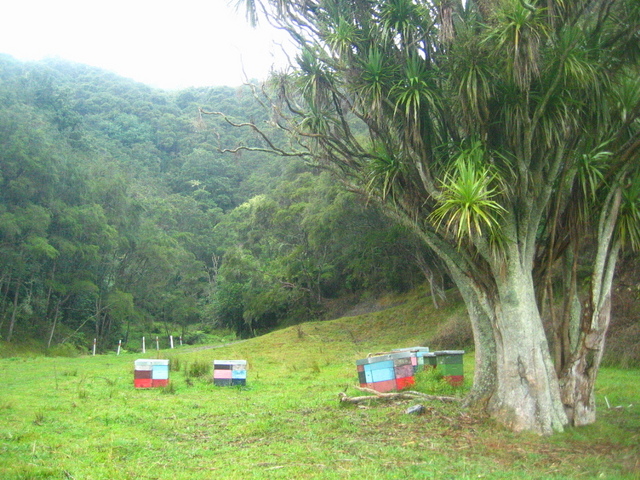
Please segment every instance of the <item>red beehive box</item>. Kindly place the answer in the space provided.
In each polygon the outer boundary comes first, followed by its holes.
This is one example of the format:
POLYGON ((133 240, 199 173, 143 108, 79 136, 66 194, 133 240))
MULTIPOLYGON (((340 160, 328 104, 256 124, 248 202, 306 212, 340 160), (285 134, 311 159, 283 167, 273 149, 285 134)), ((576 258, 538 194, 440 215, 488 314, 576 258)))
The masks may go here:
POLYGON ((159 359, 140 359, 135 361, 134 374, 134 388, 150 388, 167 386, 169 382, 169 360, 159 359))

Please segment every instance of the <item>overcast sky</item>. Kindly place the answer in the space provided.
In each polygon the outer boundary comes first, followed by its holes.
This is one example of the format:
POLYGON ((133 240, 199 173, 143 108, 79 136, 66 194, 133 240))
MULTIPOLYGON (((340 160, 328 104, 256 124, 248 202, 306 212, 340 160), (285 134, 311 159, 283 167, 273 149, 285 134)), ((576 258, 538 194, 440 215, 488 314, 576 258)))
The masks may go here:
POLYGON ((9 0, 3 5, 0 17, 0 53, 7 53, 21 60, 37 60, 51 56, 99 67, 152 86, 167 89, 177 89, 192 86, 240 86, 244 80, 243 68, 250 79, 264 79, 273 65, 281 69, 286 63, 286 57, 278 45, 285 41, 285 35, 265 26, 256 30, 249 27, 242 12, 237 13, 227 0, 9 0))

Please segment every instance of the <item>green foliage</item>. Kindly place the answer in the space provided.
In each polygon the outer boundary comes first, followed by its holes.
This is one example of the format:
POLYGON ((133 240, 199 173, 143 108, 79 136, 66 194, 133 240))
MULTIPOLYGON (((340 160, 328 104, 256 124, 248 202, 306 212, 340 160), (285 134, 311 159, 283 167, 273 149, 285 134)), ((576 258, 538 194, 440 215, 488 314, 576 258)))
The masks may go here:
POLYGON ((427 394, 441 396, 463 396, 468 390, 470 383, 466 378, 465 383, 461 385, 453 385, 435 368, 429 368, 424 370, 417 372, 415 376, 415 383, 412 389, 427 394))
POLYGON ((247 89, 195 89, 174 93, 159 92, 90 67, 54 60, 38 63, 21 63, 4 56, 0 60, 0 97, 4 99, 0 108, 0 230, 0 336, 45 338, 54 346, 59 342, 85 342, 87 337, 98 336, 100 348, 106 348, 130 331, 132 324, 152 318, 185 328, 200 321, 209 304, 217 248, 210 233, 225 211, 230 210, 258 191, 271 187, 262 172, 279 174, 280 164, 256 153, 232 159, 217 152, 214 142, 238 136, 221 121, 209 127, 197 122, 197 107, 265 117, 247 89))
MULTIPOLYGON (((161 92, 91 67, 55 60, 27 64, 2 56, 0 60, 0 143, 0 161, 0 338, 23 341, 28 337, 39 339, 50 354, 88 348, 96 337, 99 351, 112 351, 120 338, 137 346, 139 336, 180 331, 187 343, 222 338, 208 326, 224 327, 238 335, 251 336, 280 326, 322 316, 328 303, 344 295, 356 297, 366 291, 405 291, 425 278, 415 259, 429 256, 405 230, 391 225, 376 208, 337 188, 334 178, 302 164, 247 150, 233 156, 220 154, 218 145, 260 146, 259 137, 231 127, 220 118, 198 116, 198 109, 221 112, 268 126, 266 113, 247 88, 194 88, 178 92, 161 92)), ((391 192, 403 163, 381 142, 377 159, 371 162, 371 188, 391 192)), ((302 56, 308 95, 317 96, 325 86, 329 73, 310 52, 302 56)), ((381 69, 390 67, 389 58, 371 49, 368 81, 380 83, 369 91, 372 103, 393 78, 381 69)), ((307 122, 313 132, 335 128, 331 122, 324 123, 322 107, 307 122)), ((336 49, 345 44, 354 31, 345 25, 336 35, 336 49)), ((391 11, 388 22, 397 23, 391 11)))
POLYGON ((279 75, 264 96, 278 114, 278 124, 292 137, 288 155, 301 155, 334 174, 351 190, 382 205, 390 216, 409 228, 439 256, 464 296, 478 347, 485 362, 475 401, 497 419, 514 428, 549 433, 562 428, 566 421, 591 421, 596 412, 577 405, 593 385, 581 386, 597 372, 600 357, 592 352, 602 350, 610 312, 609 294, 620 244, 638 244, 635 185, 640 134, 638 27, 640 4, 633 0, 598 0, 586 2, 507 0, 440 1, 386 0, 367 2, 284 0, 254 0, 245 4, 285 31, 299 48, 297 65, 288 78, 279 75), (539 312, 554 309, 555 284, 563 290, 564 312, 554 316, 555 353, 541 340, 545 328, 539 312), (503 377, 500 365, 511 365, 525 353, 533 355, 523 368, 536 381, 522 389, 515 376, 503 377), (582 269, 590 269, 591 288, 579 292, 577 276, 582 269), (554 357, 560 382, 545 368, 532 367, 536 357, 548 365, 554 357), (596 261, 583 254, 586 250, 597 251, 596 261), (586 339, 599 338, 597 347, 586 339))
POLYGON ((630 179, 628 183, 622 190, 622 203, 620 211, 620 218, 617 227, 617 231, 621 242, 623 246, 629 245, 635 251, 640 250, 640 173, 636 173, 636 175, 630 179))
POLYGON ((212 373, 211 371, 212 369, 211 362, 201 361, 195 361, 189 364, 185 374, 186 374, 187 378, 203 378, 207 376, 211 378, 212 373))
POLYGON ((462 152, 445 175, 442 184, 441 198, 437 207, 430 216, 431 221, 439 227, 444 221, 446 229, 457 239, 459 245, 465 238, 470 239, 477 235, 481 236, 485 232, 494 239, 500 236, 500 218, 506 211, 495 199, 502 194, 501 187, 502 181, 497 173, 484 159, 484 150, 480 144, 476 144, 470 149, 462 152))
POLYGON ((336 187, 330 175, 305 172, 281 183, 279 189, 267 195, 255 197, 228 214, 215 230, 218 245, 225 251, 217 278, 215 294, 216 318, 221 325, 234 329, 241 337, 262 332, 279 324, 297 322, 320 316, 325 302, 330 299, 364 290, 405 290, 424 278, 415 265, 415 257, 425 254, 408 232, 388 223, 379 211, 365 205, 354 195, 346 193, 336 187))

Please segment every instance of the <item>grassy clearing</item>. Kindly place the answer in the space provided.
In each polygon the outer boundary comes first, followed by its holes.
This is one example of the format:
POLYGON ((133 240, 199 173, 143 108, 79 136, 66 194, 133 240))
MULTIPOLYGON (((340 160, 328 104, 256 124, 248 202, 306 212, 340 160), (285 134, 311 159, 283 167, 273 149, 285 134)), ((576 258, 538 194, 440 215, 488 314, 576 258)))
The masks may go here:
MULTIPOLYGON (((171 388, 137 391, 132 385, 134 360, 143 355, 133 354, 70 358, 54 357, 17 357, 0 360, 0 478, 10 480, 43 479, 281 479, 313 478, 322 479, 477 479, 544 479, 591 478, 624 479, 640 478, 640 399, 638 370, 604 369, 598 385, 599 422, 593 426, 568 431, 550 438, 513 434, 453 405, 428 404, 422 416, 404 414, 411 402, 346 406, 338 404, 337 393, 359 394, 352 386, 357 382, 355 360, 373 352, 422 343, 436 331, 437 321, 459 312, 454 305, 432 312, 425 297, 412 297, 402 304, 378 313, 326 322, 309 323, 222 348, 185 347, 147 356, 172 359, 171 388), (249 365, 248 387, 215 387, 211 382, 211 364, 214 359, 248 359, 249 365)), ((466 386, 452 393, 462 395, 472 376, 473 357, 465 355, 466 386)), ((426 378, 422 389, 445 388, 426 378)))

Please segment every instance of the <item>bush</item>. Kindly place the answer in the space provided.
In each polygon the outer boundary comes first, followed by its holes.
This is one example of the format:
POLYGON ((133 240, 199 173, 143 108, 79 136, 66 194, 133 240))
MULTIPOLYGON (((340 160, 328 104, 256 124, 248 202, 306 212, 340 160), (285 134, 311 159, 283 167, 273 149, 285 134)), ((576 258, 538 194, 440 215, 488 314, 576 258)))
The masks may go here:
POLYGON ((640 367, 640 324, 630 324, 632 325, 621 326, 612 328, 607 339, 607 346, 604 353, 603 360, 603 365, 624 368, 636 368, 640 367))
POLYGON ((210 374, 210 368, 211 366, 209 362, 203 361, 195 361, 187 367, 185 367, 185 373, 188 378, 199 378, 211 375, 210 374))
POLYGON ((427 344, 434 350, 439 349, 444 349, 449 350, 453 349, 468 350, 473 348, 473 334, 470 322, 467 316, 460 316, 456 315, 439 327, 434 335, 427 344))
POLYGON ((422 393, 441 396, 455 396, 461 394, 465 388, 465 385, 455 386, 450 384, 436 368, 427 368, 427 369, 417 372, 415 376, 415 383, 413 389, 422 393))
POLYGON ((65 343, 53 346, 46 351, 47 355, 53 357, 76 357, 80 355, 79 349, 74 345, 70 343, 65 343))

